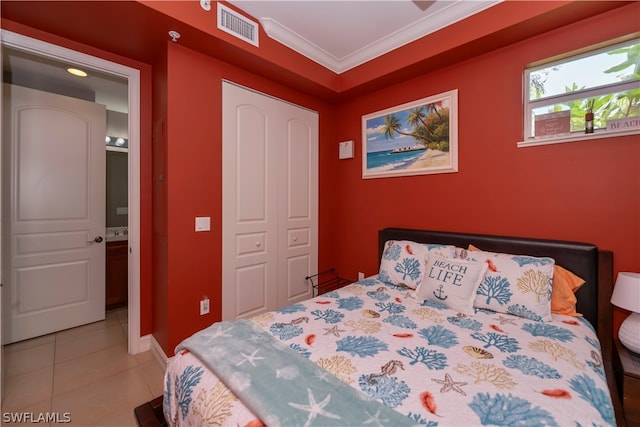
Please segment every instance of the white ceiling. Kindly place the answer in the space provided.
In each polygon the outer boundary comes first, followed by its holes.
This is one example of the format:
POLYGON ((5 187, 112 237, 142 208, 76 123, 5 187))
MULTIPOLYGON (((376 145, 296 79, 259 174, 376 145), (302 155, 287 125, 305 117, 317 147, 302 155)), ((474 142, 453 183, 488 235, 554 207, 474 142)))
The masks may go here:
POLYGON ((230 3, 259 20, 267 34, 274 39, 337 73, 346 71, 392 50, 495 5, 502 0, 437 0, 433 1, 389 0, 319 0, 275 1, 229 0, 230 3))
MULTIPOLYGON (((389 0, 291 0, 273 1, 229 0, 232 4, 259 20, 269 36, 337 73, 343 72, 394 49, 496 4, 502 0, 437 0, 433 1, 389 0)), ((95 93, 95 101, 106 105, 109 110, 127 113, 127 82, 109 76, 92 73, 86 78, 74 77, 66 72, 66 64, 60 64, 45 58, 4 49, 3 56, 3 70, 17 76, 22 80, 35 81, 40 85, 65 87, 95 93)))

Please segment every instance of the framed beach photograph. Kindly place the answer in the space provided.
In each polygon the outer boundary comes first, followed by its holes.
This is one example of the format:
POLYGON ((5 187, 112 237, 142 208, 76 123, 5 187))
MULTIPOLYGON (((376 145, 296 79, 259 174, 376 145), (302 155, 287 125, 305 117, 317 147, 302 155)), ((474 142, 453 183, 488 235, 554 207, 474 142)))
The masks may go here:
POLYGON ((374 178, 457 172, 457 89, 446 92, 362 116, 362 154, 362 179, 374 178))

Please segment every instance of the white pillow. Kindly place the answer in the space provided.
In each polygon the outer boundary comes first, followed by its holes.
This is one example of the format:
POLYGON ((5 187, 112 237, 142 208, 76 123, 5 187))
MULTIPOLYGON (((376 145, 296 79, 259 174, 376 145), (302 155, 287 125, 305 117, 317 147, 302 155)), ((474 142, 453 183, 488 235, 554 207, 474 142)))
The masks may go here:
POLYGON ((395 240, 390 240, 385 243, 385 248, 382 255, 380 266, 378 279, 384 282, 395 285, 416 289, 423 279, 427 257, 430 253, 435 253, 445 257, 455 258, 455 246, 449 245, 424 244, 406 240, 397 241, 395 240))
POLYGON ((503 313, 507 313, 538 321, 551 321, 551 293, 554 270, 555 260, 551 258, 542 258, 523 255, 516 255, 472 250, 466 252, 467 259, 487 263, 489 267, 483 281, 478 289, 474 305, 475 307, 503 313))
POLYGON ((433 301, 464 314, 474 315, 474 302, 477 290, 484 277, 487 267, 487 263, 456 259, 450 259, 433 254, 428 257, 425 278, 416 291, 418 298, 433 301))

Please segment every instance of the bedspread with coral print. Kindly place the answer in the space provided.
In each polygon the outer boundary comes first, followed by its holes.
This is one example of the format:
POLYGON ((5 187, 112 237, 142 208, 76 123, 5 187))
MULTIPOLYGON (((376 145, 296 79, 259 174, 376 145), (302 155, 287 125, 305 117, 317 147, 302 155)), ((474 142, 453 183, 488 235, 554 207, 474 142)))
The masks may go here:
POLYGON ((187 349, 196 355, 238 396, 268 425, 289 426, 308 426, 315 425, 344 427, 369 424, 398 427, 413 425, 408 418, 342 382, 333 375, 300 355, 277 339, 246 319, 216 323, 180 343, 179 349, 187 349))
MULTIPOLYGON (((472 316, 462 315, 438 305, 418 300, 414 291, 386 284, 371 277, 343 288, 279 310, 254 317, 251 321, 304 357, 333 374, 343 382, 403 414, 413 422, 432 426, 493 425, 605 426, 616 424, 600 353, 600 347, 594 329, 584 319, 554 314, 552 322, 539 322, 512 315, 479 310, 472 316)), ((184 351, 172 358, 165 377, 165 416, 171 425, 245 425, 258 422, 258 418, 193 354, 184 351)))

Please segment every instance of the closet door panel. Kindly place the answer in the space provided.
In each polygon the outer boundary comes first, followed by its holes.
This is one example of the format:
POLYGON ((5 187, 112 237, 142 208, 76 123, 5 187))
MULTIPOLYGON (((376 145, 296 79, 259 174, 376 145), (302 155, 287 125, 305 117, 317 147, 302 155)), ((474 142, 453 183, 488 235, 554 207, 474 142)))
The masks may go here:
POLYGON ((257 221, 266 222, 267 218, 267 158, 266 154, 268 142, 267 133, 267 118, 264 113, 253 106, 239 106, 237 112, 236 164, 236 195, 237 199, 236 222, 241 223, 257 221))
POLYGON ((267 129, 273 126, 269 103, 265 103, 262 97, 232 85, 223 85, 223 214, 222 223, 223 265, 222 320, 228 320, 246 317, 277 308, 277 295, 273 289, 277 280, 277 204, 273 201, 277 196, 277 181, 270 176, 277 154, 273 148, 274 139, 267 129))
POLYGON ((285 168, 283 166, 280 186, 283 190, 280 196, 280 206, 283 213, 280 217, 279 227, 285 234, 280 243, 280 261, 284 262, 279 279, 278 305, 282 306, 312 297, 311 283, 305 277, 317 273, 317 206, 318 192, 317 187, 318 165, 317 114, 292 105, 286 125, 285 168))
POLYGON ((236 268, 235 307, 234 311, 238 317, 246 317, 266 311, 268 307, 267 297, 268 293, 267 285, 268 269, 266 263, 256 263, 243 267, 236 268))
POLYGON ((288 298, 293 301, 294 300, 308 299, 309 285, 308 281, 305 278, 309 273, 311 266, 311 261, 308 253, 304 253, 298 256, 293 256, 287 259, 286 266, 287 271, 286 294, 288 298))
POLYGON ((310 175, 313 171, 311 155, 311 138, 310 134, 311 130, 309 125, 298 120, 291 120, 288 124, 287 164, 288 168, 287 191, 285 195, 287 199, 287 209, 288 219, 299 219, 310 220, 311 200, 310 175))
POLYGON ((310 234, 311 230, 308 227, 304 228, 292 229, 288 230, 288 242, 289 248, 292 248, 302 246, 309 246, 310 242, 310 234))

